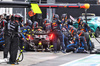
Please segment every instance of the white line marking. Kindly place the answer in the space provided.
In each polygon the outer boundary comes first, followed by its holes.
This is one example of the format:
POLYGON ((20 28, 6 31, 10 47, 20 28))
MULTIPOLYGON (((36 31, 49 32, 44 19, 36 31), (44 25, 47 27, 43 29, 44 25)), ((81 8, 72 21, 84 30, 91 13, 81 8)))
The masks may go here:
POLYGON ((95 55, 97 54, 92 54, 94 55, 90 55, 79 59, 66 63, 58 66, 66 66, 68 64, 81 60, 85 58, 87 58, 91 56, 95 55))

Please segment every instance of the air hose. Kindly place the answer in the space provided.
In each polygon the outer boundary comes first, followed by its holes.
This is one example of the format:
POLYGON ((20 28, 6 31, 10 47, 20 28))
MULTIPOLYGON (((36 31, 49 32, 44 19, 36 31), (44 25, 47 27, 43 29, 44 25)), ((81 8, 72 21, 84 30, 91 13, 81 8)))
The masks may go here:
MULTIPOLYGON (((24 57, 23 52, 23 51, 25 47, 25 46, 24 44, 21 50, 19 46, 18 47, 20 51, 20 53, 16 61, 17 63, 22 61, 24 57), (19 60, 21 55, 22 55, 22 56, 21 60, 19 60)), ((22 34, 23 39, 24 38, 24 42, 27 42, 25 40, 26 40, 25 36, 22 34)))

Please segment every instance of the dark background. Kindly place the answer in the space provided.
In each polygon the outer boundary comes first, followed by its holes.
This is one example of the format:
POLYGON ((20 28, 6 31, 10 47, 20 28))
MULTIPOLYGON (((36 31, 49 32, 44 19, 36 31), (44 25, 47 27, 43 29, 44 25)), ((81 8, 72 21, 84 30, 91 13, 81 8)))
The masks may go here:
MULTIPOLYGON (((74 18, 76 18, 82 15, 81 14, 85 12, 85 9, 73 9, 73 8, 57 8, 55 12, 56 12, 56 14, 59 14, 60 17, 63 13, 67 13, 68 17, 69 17, 69 15, 72 15, 74 18)), ((97 0, 55 0, 55 3, 89 3, 89 4, 95 4, 96 5, 97 4, 97 0)), ((100 10, 100 5, 97 6, 92 6, 87 11, 88 13, 95 13, 96 14, 96 16, 100 16, 100 11, 99 10, 100 10)), ((46 18, 46 16, 47 14, 46 13, 47 13, 47 10, 46 9, 41 9, 42 10, 42 15, 39 15, 40 14, 36 15, 36 18, 35 18, 37 21, 40 21, 41 20, 42 21, 44 18, 46 18), (42 19, 42 20, 41 19, 42 19)), ((20 9, 19 8, 15 8, 13 9, 13 13, 22 13, 24 17, 24 8, 20 8, 20 9)), ((42 3, 48 3, 46 2, 47 0, 42 0, 42 3)), ((29 2, 36 2, 36 1, 33 0, 28 0, 29 2)), ((25 0, 14 0, 14 1, 25 1, 25 0)), ((30 11, 30 9, 27 8, 27 13, 28 13, 28 11, 30 11)), ((38 0, 37 0, 37 3, 38 3, 38 0)), ((27 16, 29 18, 29 16, 27 16)))
MULTIPOLYGON (((57 8, 55 12, 61 16, 61 14, 66 13, 67 13, 68 17, 70 16, 68 15, 71 15, 76 18, 80 16, 81 16, 81 14, 85 12, 85 9, 80 9, 66 8, 57 8)), ((97 4, 97 0, 56 0, 56 3, 86 3, 93 4, 97 4)), ((100 16, 100 12, 99 9, 100 11, 100 6, 99 5, 97 6, 91 6, 87 11, 87 13, 95 13, 97 15, 95 16, 100 16)))
POLYGON ((57 3, 87 3, 96 4, 97 2, 97 0, 56 0, 57 3))

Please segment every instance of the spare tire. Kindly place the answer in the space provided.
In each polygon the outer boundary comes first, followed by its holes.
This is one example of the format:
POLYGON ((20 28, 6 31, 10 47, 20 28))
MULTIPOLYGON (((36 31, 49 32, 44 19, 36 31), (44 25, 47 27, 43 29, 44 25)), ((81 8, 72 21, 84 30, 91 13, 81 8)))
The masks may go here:
POLYGON ((95 32, 95 36, 98 37, 99 37, 99 31, 100 33, 99 28, 97 28, 95 32))
POLYGON ((90 47, 89 40, 90 42, 89 33, 88 32, 85 32, 84 35, 86 39, 88 48, 88 51, 90 47))

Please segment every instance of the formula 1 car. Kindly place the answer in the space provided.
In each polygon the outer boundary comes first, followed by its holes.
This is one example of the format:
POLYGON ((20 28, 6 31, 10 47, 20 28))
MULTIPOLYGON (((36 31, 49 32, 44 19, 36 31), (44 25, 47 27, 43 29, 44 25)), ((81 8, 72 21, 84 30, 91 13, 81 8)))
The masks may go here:
POLYGON ((34 36, 33 38, 35 39, 31 41, 34 42, 37 50, 42 49, 43 52, 44 50, 44 48, 46 52, 50 44, 50 41, 49 36, 48 36, 46 31, 39 29, 38 30, 31 32, 35 35, 34 36))
POLYGON ((26 34, 27 44, 26 43, 27 47, 26 45, 26 50, 32 50, 39 51, 37 50, 46 51, 51 50, 53 46, 52 43, 52 42, 50 38, 52 38, 52 35, 43 30, 39 29, 41 28, 36 28, 35 30, 29 29, 28 33, 26 34))

